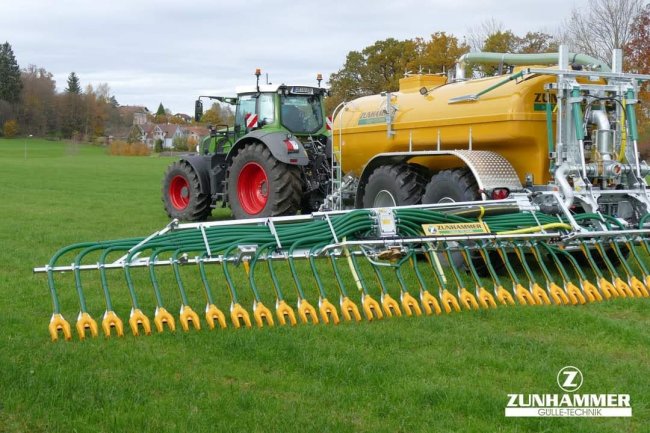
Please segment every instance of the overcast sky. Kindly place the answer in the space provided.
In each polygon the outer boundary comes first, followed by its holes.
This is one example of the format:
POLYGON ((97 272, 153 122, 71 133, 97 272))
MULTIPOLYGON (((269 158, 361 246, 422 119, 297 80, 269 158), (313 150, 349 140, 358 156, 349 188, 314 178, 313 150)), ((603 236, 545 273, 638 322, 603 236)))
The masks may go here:
POLYGON ((401 39, 427 36, 436 31, 444 31, 460 38, 492 18, 519 35, 532 31, 554 32, 573 7, 585 7, 589 0, 338 0, 323 1, 257 0, 204 0, 182 1, 155 0, 0 0, 0 43, 7 41, 11 44, 21 69, 33 64, 53 73, 60 91, 65 87, 68 74, 75 70, 83 85, 107 83, 120 105, 145 105, 154 112, 160 102, 174 112, 192 113, 194 99, 201 94, 233 94, 235 86, 255 83, 253 73, 257 66, 270 75, 271 82, 313 83, 318 72, 325 77, 341 68, 349 50, 360 50, 378 40, 390 37, 401 39))

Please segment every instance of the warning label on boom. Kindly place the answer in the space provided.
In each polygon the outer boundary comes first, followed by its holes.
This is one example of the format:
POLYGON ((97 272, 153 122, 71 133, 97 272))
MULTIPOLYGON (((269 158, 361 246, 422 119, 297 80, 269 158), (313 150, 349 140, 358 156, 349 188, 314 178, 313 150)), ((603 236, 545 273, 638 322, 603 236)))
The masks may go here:
POLYGON ((424 224, 422 225, 425 235, 430 236, 462 235, 471 234, 489 233, 489 228, 485 223, 479 222, 474 223, 461 223, 439 224, 424 224))

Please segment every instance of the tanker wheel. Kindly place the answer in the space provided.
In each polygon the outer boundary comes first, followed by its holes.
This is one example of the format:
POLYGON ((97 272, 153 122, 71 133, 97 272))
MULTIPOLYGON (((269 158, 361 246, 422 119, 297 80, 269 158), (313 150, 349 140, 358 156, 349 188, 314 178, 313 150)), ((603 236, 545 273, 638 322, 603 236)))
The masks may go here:
POLYGON ((200 221, 204 220, 211 214, 210 199, 210 195, 201 192, 200 183, 198 174, 190 164, 185 161, 177 161, 169 166, 164 176, 162 190, 162 199, 166 211, 169 217, 187 221, 200 221))
POLYGON ((396 164, 394 165, 387 165, 376 168, 369 177, 364 192, 362 203, 364 208, 371 208, 388 207, 408 205, 414 205, 420 203, 425 181, 417 168, 408 164, 396 164))
POLYGON ((302 192, 302 185, 298 167, 285 164, 275 159, 266 146, 260 143, 256 143, 242 148, 233 159, 228 176, 228 197, 233 216, 238 219, 296 214, 300 207, 302 192))
MULTIPOLYGON (((455 169, 443 170, 432 176, 430 181, 426 186, 422 201, 424 204, 461 202, 468 201, 479 201, 481 198, 476 180, 472 172, 467 168, 457 168, 455 169)), ((489 276, 488 269, 479 252, 473 252, 470 256, 477 273, 481 276, 489 276)), ((463 257, 459 252, 453 252, 451 256, 452 265, 460 269, 465 269, 467 266, 463 257)), ((493 266, 496 270, 500 269, 504 266, 497 252, 489 254, 490 260, 493 266)), ((441 260, 448 263, 446 253, 440 256, 441 260)))
POLYGON ((432 176, 430 181, 426 186, 422 200, 423 203, 446 203, 466 201, 476 201, 481 199, 478 189, 477 183, 471 171, 466 168, 456 168, 458 169, 444 170, 432 176))

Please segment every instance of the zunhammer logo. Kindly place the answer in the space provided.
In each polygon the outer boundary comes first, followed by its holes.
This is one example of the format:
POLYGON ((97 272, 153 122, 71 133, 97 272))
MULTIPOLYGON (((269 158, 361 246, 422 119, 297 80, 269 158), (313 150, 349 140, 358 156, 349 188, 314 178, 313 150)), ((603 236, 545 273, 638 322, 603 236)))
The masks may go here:
POLYGON ((632 417, 632 412, 629 394, 573 394, 583 386, 584 379, 582 373, 576 366, 566 366, 557 373, 557 385, 564 391, 572 394, 508 394, 508 401, 505 411, 505 417, 632 417))
POLYGON ((558 372, 557 379, 558 384, 560 388, 566 392, 574 392, 578 390, 582 385, 583 381, 583 377, 581 371, 577 368, 572 366, 568 366, 563 368, 558 372))

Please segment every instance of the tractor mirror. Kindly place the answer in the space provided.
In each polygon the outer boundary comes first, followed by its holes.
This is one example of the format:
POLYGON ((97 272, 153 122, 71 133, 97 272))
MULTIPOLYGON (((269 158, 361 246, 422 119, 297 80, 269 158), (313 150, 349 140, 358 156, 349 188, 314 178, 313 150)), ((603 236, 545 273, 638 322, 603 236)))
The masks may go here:
POLYGON ((197 99, 195 103, 195 121, 199 122, 203 116, 203 104, 201 100, 197 99))

